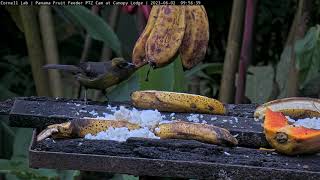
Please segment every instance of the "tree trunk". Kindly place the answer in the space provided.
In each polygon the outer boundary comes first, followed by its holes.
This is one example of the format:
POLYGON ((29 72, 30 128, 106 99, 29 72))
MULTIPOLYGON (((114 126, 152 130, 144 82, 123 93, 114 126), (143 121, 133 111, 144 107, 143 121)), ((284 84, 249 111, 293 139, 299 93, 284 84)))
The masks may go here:
POLYGON ((49 82, 47 72, 42 69, 42 67, 44 64, 45 57, 41 41, 39 25, 37 19, 37 15, 36 10, 34 6, 20 6, 19 8, 24 29, 24 32, 28 50, 29 60, 31 64, 33 77, 35 83, 37 95, 40 96, 50 96, 49 82))
POLYGON ((291 51, 291 62, 289 67, 290 69, 288 76, 287 92, 287 96, 289 97, 293 97, 298 95, 299 85, 299 72, 296 68, 296 64, 295 59, 296 58, 294 50, 294 45, 296 41, 303 38, 307 29, 308 17, 309 19, 312 4, 312 0, 300 0, 299 3, 297 11, 289 34, 287 42, 286 41, 287 46, 291 46, 292 50, 291 51))
POLYGON ((245 0, 235 0, 237 1, 233 1, 233 6, 232 10, 231 21, 229 30, 227 46, 224 63, 222 78, 221 82, 219 98, 221 102, 227 103, 231 103, 234 101, 235 83, 235 76, 240 52, 241 38, 242 32, 245 2, 245 0))
MULTIPOLYGON (((51 7, 47 6, 40 6, 39 14, 39 18, 41 30, 42 39, 44 47, 46 58, 46 62, 49 64, 59 64, 59 55, 57 46, 57 42, 54 29, 53 17, 52 16, 51 7)), ((57 70, 51 70, 49 71, 48 71, 50 86, 50 88, 54 97, 61 97, 63 96, 62 87, 63 87, 60 74, 57 70)))

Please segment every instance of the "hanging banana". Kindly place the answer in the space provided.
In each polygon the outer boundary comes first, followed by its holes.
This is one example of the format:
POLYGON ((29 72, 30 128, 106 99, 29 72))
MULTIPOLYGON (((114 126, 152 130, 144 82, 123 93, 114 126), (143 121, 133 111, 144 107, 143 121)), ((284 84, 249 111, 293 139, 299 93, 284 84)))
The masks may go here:
POLYGON ((144 31, 136 42, 132 55, 133 63, 139 67, 149 63, 155 68, 163 67, 171 63, 180 54, 182 64, 186 69, 190 69, 201 62, 204 58, 207 50, 209 38, 209 24, 207 15, 204 6, 153 6, 150 16, 144 31))

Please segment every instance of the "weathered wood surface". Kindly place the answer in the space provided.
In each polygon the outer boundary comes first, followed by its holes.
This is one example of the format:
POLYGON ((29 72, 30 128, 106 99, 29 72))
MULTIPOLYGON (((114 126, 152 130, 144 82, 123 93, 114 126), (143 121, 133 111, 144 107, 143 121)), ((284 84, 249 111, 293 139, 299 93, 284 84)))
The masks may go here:
POLYGON ((271 151, 266 151, 241 147, 231 148, 213 145, 187 140, 157 140, 136 138, 132 138, 123 143, 111 141, 91 140, 76 139, 70 140, 57 140, 47 139, 34 144, 31 148, 30 157, 32 167, 41 167, 65 169, 76 169, 119 173, 120 172, 135 175, 172 177, 210 179, 220 178, 227 179, 303 179, 320 179, 320 156, 311 156, 293 157, 283 156, 271 151))
MULTIPOLYGON (((73 169, 92 171, 100 171, 114 173, 123 173, 141 176, 152 176, 209 179, 303 179, 320 179, 320 155, 293 157, 284 156, 271 151, 262 151, 255 148, 268 146, 263 134, 261 122, 254 121, 252 116, 256 105, 226 105, 229 113, 225 116, 203 114, 201 121, 205 120, 209 124, 227 128, 239 139, 239 147, 233 148, 218 146, 187 140, 158 140, 133 138, 121 143, 113 141, 74 139, 57 140, 49 139, 32 143, 29 150, 29 156, 30 166, 36 168, 73 169)), ((95 110, 100 117, 104 113, 112 113, 105 107, 109 104, 113 106, 123 105, 132 109, 131 103, 105 103, 89 102, 86 106, 83 101, 64 99, 33 98, 18 98, 13 101, 8 101, 0 104, 0 114, 10 115, 10 126, 35 128, 40 129, 51 124, 60 123, 77 118, 94 116, 88 112, 95 110)), ((189 113, 176 113, 175 118, 185 120, 189 113)), ((171 113, 160 112, 169 119, 171 113)))
MULTIPOLYGON (((124 106, 128 108, 132 108, 132 106, 129 102, 121 103, 113 102, 115 103, 107 103, 89 102, 87 105, 82 101, 66 99, 56 99, 33 97, 35 98, 19 98, 14 101, 8 113, 10 118, 10 125, 16 127, 43 128, 51 124, 60 123, 76 118, 87 117, 96 117, 88 112, 96 111, 99 116, 103 116, 103 113, 113 114, 107 107, 107 105, 116 106, 124 106)), ((221 127, 227 128, 232 134, 237 136, 240 146, 253 147, 268 147, 268 144, 265 139, 262 129, 261 122, 253 120, 253 113, 256 105, 250 104, 235 105, 231 104, 232 105, 226 105, 228 113, 226 116, 213 115, 207 114, 201 114, 203 117, 200 122, 205 121, 210 124, 221 127)), ((175 113, 175 119, 187 120, 187 116, 190 116, 190 113, 175 113)), ((165 112, 161 112, 167 119, 171 119, 170 114, 172 113, 165 112)))

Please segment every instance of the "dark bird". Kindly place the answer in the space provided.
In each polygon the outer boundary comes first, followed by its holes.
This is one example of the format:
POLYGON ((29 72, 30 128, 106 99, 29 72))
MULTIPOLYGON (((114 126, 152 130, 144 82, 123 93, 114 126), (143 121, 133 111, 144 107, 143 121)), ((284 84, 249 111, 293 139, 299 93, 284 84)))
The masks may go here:
POLYGON ((115 58, 110 61, 102 62, 84 62, 77 65, 71 65, 49 64, 42 67, 45 69, 55 69, 65 71, 74 74, 76 79, 79 81, 80 85, 85 88, 85 102, 86 100, 86 90, 91 89, 102 90, 104 93, 106 89, 123 81, 129 78, 137 69, 135 65, 129 62, 122 58, 115 58))

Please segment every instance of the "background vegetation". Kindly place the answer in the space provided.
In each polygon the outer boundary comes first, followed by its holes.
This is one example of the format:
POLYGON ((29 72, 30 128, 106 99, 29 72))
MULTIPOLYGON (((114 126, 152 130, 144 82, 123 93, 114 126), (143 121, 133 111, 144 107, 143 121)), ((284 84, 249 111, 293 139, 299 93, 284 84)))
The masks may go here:
MULTIPOLYGON (((140 89, 153 89, 194 93, 220 99, 227 103, 234 103, 236 92, 236 85, 238 81, 246 82, 245 91, 240 103, 262 103, 273 99, 290 96, 297 96, 320 97, 320 46, 319 35, 320 1, 312 0, 289 1, 285 0, 272 1, 264 0, 247 2, 259 2, 254 6, 255 15, 250 52, 251 57, 244 78, 239 77, 233 82, 227 82, 228 94, 220 94, 222 76, 230 76, 237 77, 238 66, 242 40, 246 39, 243 34, 246 8, 245 0, 229 1, 213 1, 211 5, 206 7, 210 23, 210 39, 208 52, 203 63, 189 71, 183 71, 179 59, 163 69, 151 70, 149 81, 145 81, 149 67, 144 67, 138 71, 128 80, 108 90, 108 98, 113 101, 119 101, 128 100, 130 92, 140 89), (230 39, 239 44, 233 49, 227 48, 230 39), (226 63, 229 58, 228 53, 232 53, 236 63, 226 63), (235 69, 234 73, 228 74, 228 68, 235 69), (238 12, 239 16, 231 17, 238 12), (239 27, 234 29, 230 27, 239 27)), ((145 22, 139 10, 133 14, 126 13, 119 7, 108 6, 100 7, 69 6, 65 7, 22 7, 0 6, 0 33, 2 37, 0 43, 0 101, 19 96, 61 96, 71 98, 77 98, 79 86, 70 75, 53 72, 49 74, 40 70, 41 65, 47 63, 76 64, 82 61, 94 61, 109 60, 114 57, 121 56, 129 60, 135 42, 145 22)), ((52 178, 69 179, 79 175, 79 171, 37 170, 28 168, 27 152, 32 130, 8 127, 6 117, 0 117, 0 179, 43 179, 52 178)), ((88 96, 93 100, 104 101, 106 99, 97 92, 91 90, 88 96)), ((99 178, 99 174, 81 173, 81 177, 89 176, 99 178)), ((115 175, 114 179, 134 178, 130 176, 115 175)))

